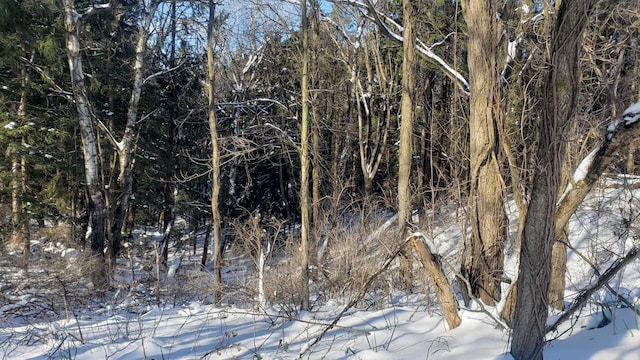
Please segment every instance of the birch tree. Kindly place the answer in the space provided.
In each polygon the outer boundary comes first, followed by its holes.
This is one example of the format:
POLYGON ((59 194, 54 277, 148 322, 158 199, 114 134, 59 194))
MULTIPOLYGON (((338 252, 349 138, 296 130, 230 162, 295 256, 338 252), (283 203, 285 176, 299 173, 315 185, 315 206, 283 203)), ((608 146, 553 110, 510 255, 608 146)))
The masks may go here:
POLYGON ((105 205, 98 165, 98 154, 96 136, 88 94, 88 90, 86 86, 82 60, 80 40, 80 29, 82 25, 81 18, 107 6, 93 6, 81 15, 77 13, 73 0, 63 0, 64 20, 66 35, 66 45, 71 84, 78 117, 84 163, 86 188, 89 202, 88 207, 88 222, 85 238, 90 243, 91 251, 101 259, 103 255, 105 235, 105 205))
POLYGON ((143 85, 150 77, 145 78, 145 61, 147 53, 147 44, 151 23, 159 2, 155 0, 139 0, 138 5, 140 11, 136 39, 131 91, 126 114, 125 127, 121 139, 117 140, 111 130, 97 118, 90 102, 83 69, 80 37, 83 19, 102 11, 110 10, 113 3, 95 4, 78 13, 73 0, 63 0, 64 8, 64 18, 67 35, 66 43, 72 87, 80 124, 88 192, 91 200, 90 220, 86 236, 91 239, 93 252, 103 253, 105 238, 109 239, 108 253, 110 258, 114 258, 120 249, 121 233, 132 189, 132 172, 134 164, 133 156, 139 121, 139 105, 143 85), (118 154, 118 168, 117 187, 108 191, 115 196, 113 204, 108 210, 105 205, 105 195, 103 191, 105 185, 99 175, 97 136, 95 125, 97 125, 111 143, 118 154))
POLYGON ((138 4, 141 12, 137 31, 131 93, 127 109, 125 130, 120 141, 116 141, 112 136, 110 138, 118 153, 119 165, 115 204, 110 216, 111 228, 109 232, 110 240, 109 254, 113 259, 119 253, 122 236, 122 229, 132 191, 133 180, 132 175, 134 164, 134 153, 135 139, 138 134, 139 106, 142 89, 145 79, 145 62, 147 55, 147 44, 151 23, 159 2, 158 0, 140 0, 138 4))

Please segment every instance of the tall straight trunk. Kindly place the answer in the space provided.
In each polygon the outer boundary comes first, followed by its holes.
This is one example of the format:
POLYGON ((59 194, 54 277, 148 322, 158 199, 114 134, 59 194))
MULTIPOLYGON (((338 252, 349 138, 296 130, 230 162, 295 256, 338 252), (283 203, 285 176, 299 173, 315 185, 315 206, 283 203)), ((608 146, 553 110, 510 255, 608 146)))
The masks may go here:
POLYGON ((140 2, 143 12, 142 19, 138 29, 136 44, 136 52, 133 69, 133 84, 127 110, 125 131, 121 141, 116 144, 119 160, 119 168, 117 196, 111 219, 110 240, 110 255, 113 259, 119 253, 122 236, 122 230, 128 207, 128 203, 131 196, 133 183, 132 174, 134 163, 133 157, 138 118, 138 111, 144 76, 144 66, 147 50, 147 42, 151 22, 157 7, 157 0, 152 0, 148 8, 144 5, 144 1, 140 2))
MULTIPOLYGON (((313 161, 311 178, 312 182, 311 196, 312 224, 312 249, 317 249, 318 241, 318 229, 320 221, 320 199, 321 195, 320 193, 321 175, 320 168, 321 170, 320 147, 320 128, 317 119, 317 114, 314 119, 312 130, 312 157, 313 161)), ((318 256, 317 251, 310 251, 310 262, 316 266, 318 262, 318 256)))
POLYGON ((222 262, 221 235, 221 218, 219 208, 220 176, 220 155, 218 141, 215 101, 215 58, 214 54, 215 40, 215 13, 217 2, 213 0, 209 0, 209 20, 207 34, 207 81, 208 103, 208 116, 210 131, 211 148, 212 152, 211 157, 211 174, 212 186, 211 199, 213 247, 213 286, 215 302, 218 303, 221 301, 222 289, 221 268, 222 262))
POLYGON ((467 278, 471 286, 472 295, 491 305, 500 300, 501 295, 500 282, 502 276, 504 263, 503 254, 504 244, 507 238, 507 216, 503 205, 504 185, 500 169, 498 127, 501 122, 498 57, 498 50, 502 31, 500 23, 496 16, 499 3, 495 0, 464 0, 462 4, 469 35, 467 60, 469 68, 470 100, 469 126, 470 130, 470 186, 469 203, 472 232, 464 248, 461 273, 467 278))
MULTIPOLYGON (((318 232, 320 212, 320 205, 321 165, 320 151, 321 133, 319 118, 320 116, 316 105, 313 109, 313 117, 311 125, 312 151, 311 157, 312 161, 311 168, 311 181, 312 185, 311 192, 311 210, 312 214, 311 221, 311 251, 309 252, 310 262, 316 269, 318 262, 318 241, 319 239, 318 232)), ((314 68, 318 68, 318 40, 319 36, 318 15, 318 6, 317 1, 311 0, 311 20, 309 25, 311 33, 311 42, 309 45, 309 51, 313 54, 312 59, 314 68)), ((313 102, 318 102, 318 97, 314 95, 313 102)))
MULTIPOLYGON (((24 267, 28 266, 30 250, 30 243, 28 231, 28 219, 25 219, 25 213, 23 209, 23 203, 22 199, 25 189, 26 158, 17 149, 22 148, 21 144, 13 144, 8 147, 6 154, 11 160, 11 224, 12 226, 11 241, 13 245, 21 244, 23 253, 24 267)), ((23 126, 26 115, 26 103, 27 99, 29 78, 26 65, 21 63, 20 73, 21 91, 19 104, 16 115, 19 122, 19 126, 23 126)), ((26 140, 22 137, 22 144, 26 140)))
POLYGON ((308 74, 309 52, 307 7, 307 0, 301 0, 300 4, 301 10, 302 52, 301 107, 301 135, 300 156, 301 168, 300 181, 301 235, 301 310, 310 310, 309 287, 309 246, 310 224, 309 201, 309 174, 310 170, 309 147, 309 137, 310 127, 308 97, 308 74))
POLYGON ((562 177, 562 167, 567 141, 562 137, 576 110, 580 84, 579 62, 583 31, 597 0, 563 0, 559 8, 552 35, 548 68, 542 88, 540 103, 542 119, 539 128, 539 140, 536 156, 531 198, 524 225, 520 256, 518 284, 512 336, 511 353, 516 359, 542 359, 546 323, 549 301, 548 295, 551 273, 552 248, 555 239, 558 194, 562 177))
POLYGON ((92 252, 99 257, 103 257, 105 230, 105 214, 104 197, 100 184, 98 161, 98 155, 95 131, 93 125, 88 97, 88 91, 86 87, 80 51, 79 34, 79 19, 74 7, 74 0, 63 0, 64 12, 64 21, 66 32, 66 46, 71 82, 78 115, 84 162, 86 189, 89 198, 87 231, 85 237, 90 242, 92 252))
MULTIPOLYGON (((410 219, 411 203, 410 185, 412 154, 412 139, 414 115, 415 83, 415 47, 416 39, 413 27, 415 12, 411 0, 403 0, 403 16, 404 22, 403 41, 402 89, 401 106, 401 119, 398 162, 399 160, 398 179, 398 232, 399 242, 404 241, 410 219)), ((408 253, 400 257, 400 272, 401 285, 406 289, 411 287, 412 258, 408 253)))

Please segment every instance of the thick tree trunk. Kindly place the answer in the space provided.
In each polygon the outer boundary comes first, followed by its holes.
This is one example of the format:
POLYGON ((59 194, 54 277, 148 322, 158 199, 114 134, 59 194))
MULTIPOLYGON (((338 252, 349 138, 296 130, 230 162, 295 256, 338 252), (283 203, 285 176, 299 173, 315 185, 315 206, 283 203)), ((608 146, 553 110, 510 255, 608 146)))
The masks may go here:
POLYGON ((470 113, 469 117, 470 139, 470 185, 469 203, 472 232, 464 248, 461 273, 468 279, 474 296, 491 306, 501 299, 501 281, 504 263, 503 254, 504 244, 507 238, 507 218, 503 203, 505 188, 500 169, 498 128, 501 124, 498 57, 502 28, 496 16, 499 7, 496 0, 466 0, 462 2, 469 35, 468 46, 468 56, 470 93, 470 113))
POLYGON ((211 199, 213 246, 213 282, 214 298, 216 303, 221 302, 222 290, 221 268, 222 264, 221 233, 221 217, 219 209, 220 175, 220 155, 218 141, 214 86, 215 86, 215 58, 214 54, 215 40, 215 12, 217 3, 213 0, 209 0, 209 19, 207 37, 207 80, 208 102, 208 115, 212 153, 211 158, 211 166, 212 188, 211 199))
POLYGON ((558 194, 562 175, 561 171, 566 145, 563 135, 568 123, 575 113, 580 85, 579 58, 584 28, 597 0, 563 0, 558 11, 550 48, 549 69, 545 77, 540 104, 542 117, 539 129, 539 143, 537 148, 531 198, 524 226, 520 257, 518 285, 512 335, 511 354, 517 359, 542 359, 545 331, 549 300, 548 295, 551 273, 552 248, 554 243, 558 221, 556 221, 558 194))
POLYGON ((92 252, 99 257, 103 257, 105 233, 105 215, 104 196, 102 192, 98 166, 98 154, 96 142, 96 136, 93 125, 88 97, 88 93, 85 82, 80 51, 78 15, 75 11, 73 0, 63 0, 64 10, 64 20, 66 32, 66 46, 72 87, 78 115, 84 161, 86 188, 89 199, 88 210, 88 222, 86 238, 90 242, 92 252))

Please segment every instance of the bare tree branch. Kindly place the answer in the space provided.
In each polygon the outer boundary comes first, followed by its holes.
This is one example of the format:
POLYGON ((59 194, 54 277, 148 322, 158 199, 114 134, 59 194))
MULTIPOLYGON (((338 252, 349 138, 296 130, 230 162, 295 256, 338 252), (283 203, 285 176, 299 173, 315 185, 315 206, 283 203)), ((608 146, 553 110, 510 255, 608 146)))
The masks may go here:
POLYGON ((592 287, 585 290, 578 295, 574 300, 568 310, 567 310, 552 324, 545 328, 545 334, 557 330, 558 326, 565 321, 570 318, 572 314, 583 306, 593 294, 608 283, 608 281, 627 265, 640 256, 639 247, 635 246, 623 257, 618 259, 599 277, 597 282, 592 287))

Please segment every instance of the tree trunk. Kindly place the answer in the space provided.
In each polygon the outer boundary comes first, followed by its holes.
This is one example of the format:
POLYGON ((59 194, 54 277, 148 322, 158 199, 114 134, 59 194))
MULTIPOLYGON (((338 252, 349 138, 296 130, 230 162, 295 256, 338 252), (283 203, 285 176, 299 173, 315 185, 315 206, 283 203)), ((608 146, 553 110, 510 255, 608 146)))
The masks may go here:
POLYGON ((300 157, 301 167, 300 182, 301 232, 301 310, 310 310, 309 295, 309 245, 310 225, 309 202, 309 174, 310 170, 309 157, 309 138, 310 126, 308 102, 308 74, 309 52, 308 33, 307 0, 301 0, 300 4, 301 10, 302 52, 301 104, 302 102, 301 117, 301 134, 300 157))
POLYGON ((517 359, 542 359, 542 354, 549 301, 548 295, 551 273, 552 248, 555 241, 557 204, 562 173, 561 168, 566 146, 563 134, 575 112, 580 85, 579 62, 583 31, 597 0, 563 0, 558 11, 550 47, 549 69, 545 77, 540 104, 542 117, 539 127, 539 141, 535 161, 535 173, 532 186, 531 198, 525 221, 521 246, 518 283, 511 348, 511 354, 517 359))
POLYGON ((364 188, 365 200, 369 198, 373 191, 374 180, 384 155, 391 123, 390 106, 387 106, 386 111, 378 113, 374 107, 372 100, 373 92, 379 87, 373 87, 373 83, 378 82, 381 93, 387 100, 395 90, 395 82, 388 80, 387 70, 382 64, 379 42, 375 41, 370 49, 367 41, 363 41, 363 55, 366 74, 365 85, 364 89, 359 75, 358 64, 359 59, 358 55, 359 49, 350 50, 350 69, 353 95, 351 95, 356 104, 357 110, 360 165, 364 180, 364 188))
MULTIPOLYGON (((398 243, 402 242, 406 236, 408 224, 411 219, 411 205, 410 182, 412 155, 412 142, 415 92, 415 44, 416 40, 413 25, 415 13, 411 0, 403 0, 403 16, 404 22, 403 45, 402 87, 401 110, 401 121, 398 159, 399 163, 398 176, 398 243)), ((401 286, 406 289, 410 289, 412 285, 412 256, 400 256, 400 272, 401 286)))
POLYGON ((457 302, 454 293, 448 280, 442 268, 442 265, 439 259, 429 248, 422 237, 418 236, 412 236, 411 243, 417 254, 427 274, 436 290, 436 294, 449 329, 453 329, 457 327, 462 323, 457 311, 457 302))
MULTIPOLYGON (((12 176, 11 181, 11 244, 16 245, 21 244, 23 253, 23 264, 26 269, 29 263, 30 249, 29 228, 28 224, 29 220, 26 216, 26 212, 23 207, 22 197, 26 189, 25 183, 26 169, 26 157, 22 155, 18 149, 22 148, 22 144, 15 143, 8 146, 6 153, 7 157, 11 159, 11 172, 12 176)), ((20 74, 21 90, 19 105, 17 111, 17 117, 20 126, 25 126, 24 122, 26 115, 26 110, 29 78, 26 66, 25 64, 21 64, 20 74)), ((26 143, 24 136, 20 142, 26 143)))
MULTIPOLYGON (((310 259, 309 261, 316 270, 318 267, 318 248, 320 216, 320 200, 321 196, 320 192, 321 182, 321 152, 320 148, 321 136, 321 131, 317 106, 313 106, 313 117, 311 125, 312 151, 311 157, 312 161, 311 168, 311 181, 312 185, 311 190, 311 248, 309 252, 310 259)), ((318 69, 318 41, 319 37, 318 14, 317 15, 318 7, 317 0, 311 0, 311 20, 309 25, 311 33, 311 42, 309 46, 313 62, 313 68, 318 69)), ((313 103, 317 103, 318 96, 312 96, 313 103)), ((315 280, 315 273, 312 271, 311 275, 315 280)))
POLYGON ((501 282, 504 264, 503 255, 504 244, 507 238, 507 218, 503 203, 505 189, 500 169, 498 128, 501 122, 498 58, 502 28, 496 16, 498 5, 496 0, 466 0, 462 2, 464 15, 468 28, 468 57, 470 92, 470 113, 469 117, 470 139, 470 185, 469 203, 472 232, 464 248, 461 273, 468 279, 473 295, 489 305, 495 304, 501 297, 501 282))
POLYGON ((80 51, 78 15, 75 11, 73 0, 63 0, 64 10, 64 22, 67 35, 66 42, 67 54, 72 87, 79 119, 79 124, 84 162, 86 187, 89 198, 88 210, 88 224, 85 238, 90 242, 92 252, 99 257, 103 257, 105 230, 105 215, 104 196, 102 192, 98 166, 98 155, 96 141, 96 136, 93 125, 88 97, 88 92, 85 82, 80 51))
POLYGON ((117 198, 113 209, 111 227, 109 235, 110 243, 109 251, 111 258, 115 258, 120 250, 123 225, 126 218, 129 200, 131 196, 133 182, 132 175, 134 164, 134 150, 138 116, 138 111, 143 82, 144 65, 147 54, 147 42, 150 26, 157 7, 157 1, 152 0, 148 9, 141 1, 143 9, 142 21, 138 29, 136 44, 136 52, 133 70, 133 85, 128 105, 125 131, 121 141, 116 144, 119 160, 119 173, 117 181, 118 186, 116 194, 117 198))
POLYGON ((213 247, 213 282, 214 298, 216 303, 221 302, 222 290, 221 270, 222 260, 222 254, 220 233, 221 219, 219 208, 220 176, 220 156, 218 142, 214 87, 215 85, 215 59, 214 55, 215 39, 215 12, 217 3, 213 0, 209 0, 209 19, 207 35, 207 80, 208 102, 208 116, 210 131, 210 136, 212 153, 211 158, 211 166, 212 188, 211 199, 213 247))

